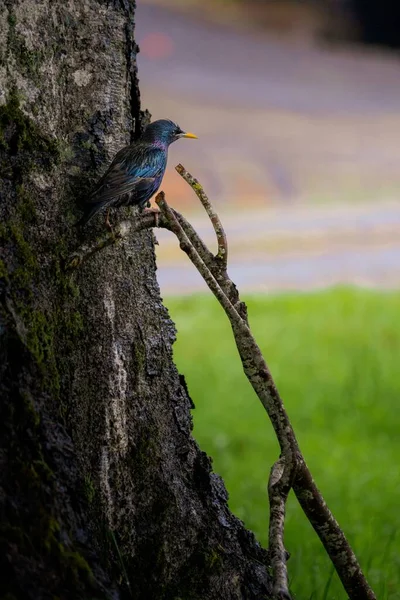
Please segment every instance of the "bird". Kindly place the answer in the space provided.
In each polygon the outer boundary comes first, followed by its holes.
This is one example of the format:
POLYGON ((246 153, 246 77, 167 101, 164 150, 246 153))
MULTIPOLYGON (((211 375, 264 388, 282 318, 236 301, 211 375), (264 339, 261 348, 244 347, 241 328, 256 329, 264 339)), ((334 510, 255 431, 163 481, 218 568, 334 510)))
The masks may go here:
POLYGON ((112 231, 112 227, 109 221, 109 209, 115 207, 137 205, 141 211, 160 212, 156 209, 146 208, 151 197, 156 193, 160 186, 167 166, 168 150, 170 144, 181 138, 198 139, 195 134, 183 131, 177 124, 168 119, 161 119, 153 122, 148 125, 139 139, 132 144, 121 149, 115 156, 110 166, 97 183, 91 194, 87 197, 84 207, 84 214, 77 224, 81 227, 85 226, 98 212, 105 208, 107 209, 105 224, 108 229, 112 231))

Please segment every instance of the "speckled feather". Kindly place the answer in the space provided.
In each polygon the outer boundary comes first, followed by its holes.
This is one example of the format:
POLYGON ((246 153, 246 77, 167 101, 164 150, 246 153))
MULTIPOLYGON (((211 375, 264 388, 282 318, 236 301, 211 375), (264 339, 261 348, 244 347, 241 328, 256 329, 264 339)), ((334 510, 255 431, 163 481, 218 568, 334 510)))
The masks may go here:
POLYGON ((92 193, 85 202, 85 213, 79 223, 82 227, 98 212, 104 208, 123 206, 136 205, 143 208, 160 187, 166 169, 169 145, 180 137, 187 135, 174 122, 167 120, 160 120, 152 123, 148 126, 140 139, 133 144, 122 149, 117 153, 108 169, 98 182, 92 193))

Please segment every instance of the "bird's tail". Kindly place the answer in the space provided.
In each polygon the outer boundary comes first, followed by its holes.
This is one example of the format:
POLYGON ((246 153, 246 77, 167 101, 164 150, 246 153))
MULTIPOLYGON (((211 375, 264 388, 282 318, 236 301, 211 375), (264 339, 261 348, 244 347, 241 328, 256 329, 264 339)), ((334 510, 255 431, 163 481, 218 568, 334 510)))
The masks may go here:
POLYGON ((102 207, 98 205, 86 206, 84 210, 85 211, 83 215, 74 225, 77 228, 83 228, 92 218, 102 207))

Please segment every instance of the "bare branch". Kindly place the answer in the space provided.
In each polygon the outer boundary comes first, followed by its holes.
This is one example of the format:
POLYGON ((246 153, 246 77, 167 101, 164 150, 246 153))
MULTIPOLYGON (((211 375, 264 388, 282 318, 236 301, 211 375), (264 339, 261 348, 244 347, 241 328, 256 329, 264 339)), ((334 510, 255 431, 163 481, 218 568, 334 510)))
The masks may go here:
MULTIPOLYGON (((181 246, 191 259, 223 307, 230 321, 245 373, 267 412, 276 433, 281 449, 282 457, 285 461, 285 467, 280 479, 281 490, 292 486, 302 508, 321 540, 334 565, 348 595, 351 600, 376 600, 375 594, 369 586, 355 555, 339 525, 329 510, 313 479, 299 448, 295 434, 275 384, 261 352, 246 322, 229 300, 229 296, 223 291, 234 285, 229 279, 226 270, 220 271, 218 282, 209 269, 204 273, 203 267, 199 268, 192 249, 188 245, 189 240, 186 235, 182 246, 182 229, 177 227, 173 228, 170 221, 171 227, 181 242, 181 246)), ((276 564, 275 580, 279 582, 282 577, 282 561, 277 559, 276 564)), ((278 494, 273 499, 277 506, 282 507, 286 500, 284 495, 278 494)), ((236 306, 241 305, 238 295, 236 306)))
POLYGON ((196 193, 207 213, 210 219, 217 237, 218 251, 216 258, 221 261, 225 268, 227 267, 228 251, 228 247, 227 238, 218 214, 214 210, 212 205, 202 186, 197 179, 192 176, 180 163, 175 167, 177 171, 196 193))
MULTIPOLYGON (((227 276, 226 267, 219 259, 212 254, 203 241, 194 229, 192 225, 178 212, 174 209, 170 207, 170 209, 173 213, 192 244, 218 283, 219 285, 242 318, 247 322, 247 313, 246 306, 240 301, 236 286, 227 276)), ((171 230, 170 223, 167 228, 171 230)), ((159 196, 157 194, 156 203, 159 196)))
MULTIPOLYGON (((187 254, 202 276, 204 280, 232 320, 239 324, 241 323, 246 326, 241 317, 227 297, 212 273, 203 258, 196 249, 189 239, 178 219, 175 212, 170 208, 165 198, 165 194, 161 191, 157 196, 155 202, 159 207, 162 214, 169 223, 169 229, 175 233, 180 243, 180 248, 187 254)), ((191 235, 195 233, 192 227, 191 235)), ((202 246, 197 242, 197 247, 202 246)))
POLYGON ((282 484, 285 467, 285 458, 283 456, 272 466, 269 480, 268 489, 270 508, 269 537, 269 548, 274 581, 273 593, 276 600, 291 600, 288 584, 287 561, 288 555, 284 546, 284 532, 285 510, 286 503, 290 488, 289 483, 282 484))
MULTIPOLYGON (((203 241, 198 235, 190 223, 179 213, 173 208, 169 207, 190 241, 201 256, 203 260, 210 270, 214 270, 213 269, 215 258, 212 252, 208 249, 206 245, 203 241)), ((156 198, 156 203, 159 196, 158 194, 156 198)))
MULTIPOLYGON (((322 542, 336 569, 350 600, 377 600, 368 584, 355 555, 344 534, 326 504, 313 479, 298 445, 295 434, 269 369, 248 325, 246 307, 240 300, 236 287, 228 276, 226 269, 226 252, 214 257, 197 233, 184 217, 169 207, 161 191, 155 200, 162 211, 157 225, 175 233, 182 249, 189 257, 225 311, 230 321, 245 373, 270 418, 281 449, 281 459, 273 466, 269 486, 269 494, 271 510, 270 535, 270 547, 274 573, 275 588, 278 599, 289 598, 287 588, 286 557, 283 541, 285 506, 288 493, 292 487, 303 510, 322 542)), ((141 214, 132 223, 125 221, 115 228, 115 232, 104 235, 90 244, 82 245, 67 262, 67 268, 74 269, 95 252, 134 232, 153 227, 155 223, 153 214, 141 214)), ((204 193, 200 184, 179 165, 187 181, 196 192, 204 206, 204 193)), ((219 249, 227 247, 220 234, 219 249)), ((217 223, 219 231, 223 230, 217 215, 213 222, 217 223)))

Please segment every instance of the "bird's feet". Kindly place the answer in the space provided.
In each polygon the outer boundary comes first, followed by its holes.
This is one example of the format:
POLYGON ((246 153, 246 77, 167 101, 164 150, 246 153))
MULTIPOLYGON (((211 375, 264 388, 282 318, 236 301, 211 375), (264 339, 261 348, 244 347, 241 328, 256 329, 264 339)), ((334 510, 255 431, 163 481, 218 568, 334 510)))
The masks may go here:
POLYGON ((143 209, 143 213, 149 213, 154 214, 155 226, 155 227, 159 227, 159 216, 161 213, 159 209, 154 207, 149 207, 151 208, 145 208, 143 209))
POLYGON ((112 225, 109 220, 109 209, 107 209, 105 221, 105 225, 109 232, 112 233, 113 233, 113 229, 112 225))

